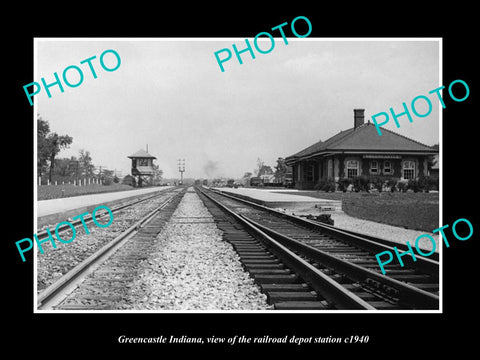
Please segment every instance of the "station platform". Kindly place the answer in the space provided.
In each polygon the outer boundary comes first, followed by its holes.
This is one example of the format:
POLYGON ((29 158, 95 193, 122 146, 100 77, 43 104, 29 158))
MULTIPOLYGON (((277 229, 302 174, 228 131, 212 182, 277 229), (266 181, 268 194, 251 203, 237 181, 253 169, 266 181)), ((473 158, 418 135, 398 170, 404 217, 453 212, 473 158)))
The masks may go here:
POLYGON ((297 213, 323 213, 342 212, 342 204, 341 200, 333 200, 317 198, 301 195, 301 191, 293 189, 289 189, 285 190, 281 189, 234 188, 216 188, 214 189, 225 193, 229 193, 238 197, 272 208, 286 209, 295 211, 297 213), (298 191, 300 195, 286 194, 281 192, 291 192, 298 191))
POLYGON ((110 207, 140 196, 146 197, 156 192, 164 191, 175 186, 164 186, 160 187, 153 187, 123 191, 95 194, 46 200, 36 201, 37 213, 37 229, 50 224, 55 224, 86 212, 92 212, 97 206, 102 205, 110 207))

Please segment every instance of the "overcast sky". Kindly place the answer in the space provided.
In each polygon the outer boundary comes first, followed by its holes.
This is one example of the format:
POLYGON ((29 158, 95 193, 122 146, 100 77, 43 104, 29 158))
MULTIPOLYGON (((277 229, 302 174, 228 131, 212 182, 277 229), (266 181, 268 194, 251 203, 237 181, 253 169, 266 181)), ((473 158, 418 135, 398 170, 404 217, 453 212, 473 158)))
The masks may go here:
MULTIPOLYGON (((186 158, 185 177, 240 177, 247 171, 254 171, 258 157, 273 167, 278 157, 285 157, 301 150, 319 140, 324 140, 353 126, 353 108, 364 108, 366 122, 374 114, 393 108, 401 113, 403 101, 409 105, 414 97, 421 94, 428 95, 434 104, 432 113, 424 118, 413 117, 414 123, 409 123, 405 116, 400 119, 400 129, 391 121, 386 128, 429 145, 439 143, 439 103, 436 96, 427 93, 441 85, 439 62, 439 41, 414 39, 373 41, 369 39, 336 41, 308 38, 303 39, 289 38, 286 46, 281 38, 276 39, 275 49, 266 55, 255 52, 255 60, 247 53, 242 54, 243 64, 239 64, 234 55, 230 61, 224 63, 225 72, 221 72, 213 53, 223 48, 231 48, 234 42, 240 50, 245 47, 245 38, 189 40, 171 39, 77 39, 37 39, 35 82, 44 77, 47 83, 54 82, 54 71, 61 77, 64 68, 70 65, 81 66, 84 74, 83 84, 75 88, 64 86, 65 92, 61 93, 57 86, 51 88, 52 97, 48 98, 44 90, 35 97, 36 113, 49 122, 51 131, 72 136, 73 142, 69 149, 59 152, 59 157, 77 156, 81 148, 90 151, 94 164, 122 171, 123 176, 130 172, 130 160, 126 157, 147 146, 167 178, 178 176, 177 158, 186 158), (114 49, 121 57, 121 65, 115 72, 105 72, 99 64, 100 53, 108 49, 114 49), (87 65, 79 62, 94 55, 98 58, 92 61, 98 77, 94 80, 87 65)), ((113 55, 108 53, 105 58, 108 67, 116 64, 113 55)), ((75 71, 68 71, 70 81, 75 82, 75 71)), ((267 49, 270 42, 259 45, 267 49)), ((418 112, 424 111, 419 101, 418 112)))

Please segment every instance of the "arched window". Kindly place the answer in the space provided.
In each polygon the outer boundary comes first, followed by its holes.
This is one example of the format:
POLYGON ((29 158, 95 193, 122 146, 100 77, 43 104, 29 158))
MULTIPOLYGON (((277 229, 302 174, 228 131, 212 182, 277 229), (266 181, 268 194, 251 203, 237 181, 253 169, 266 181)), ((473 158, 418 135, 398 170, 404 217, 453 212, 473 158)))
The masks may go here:
POLYGON ((379 170, 378 161, 376 160, 371 160, 370 163, 370 173, 376 175, 374 174, 379 174, 379 170))

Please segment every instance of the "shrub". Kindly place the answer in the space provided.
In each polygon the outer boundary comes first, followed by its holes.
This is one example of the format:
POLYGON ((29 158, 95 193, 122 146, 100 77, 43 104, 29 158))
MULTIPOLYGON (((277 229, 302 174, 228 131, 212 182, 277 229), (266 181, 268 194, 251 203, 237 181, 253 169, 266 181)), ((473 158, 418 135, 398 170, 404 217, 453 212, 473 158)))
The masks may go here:
POLYGON ((130 175, 127 175, 123 178, 122 183, 122 184, 131 185, 129 186, 134 186, 136 185, 136 181, 134 177, 130 175))
POLYGON ((385 183, 385 178, 377 176, 372 176, 369 181, 372 186, 380 192, 383 190, 383 187, 385 183))
POLYGON ((429 176, 424 176, 426 177, 421 177, 418 181, 418 185, 419 189, 428 192, 431 190, 439 190, 439 183, 438 178, 433 178, 429 176))
POLYGON ((352 183, 354 187, 355 192, 364 191, 369 192, 369 178, 365 176, 357 176, 352 179, 352 183))
POLYGON ((407 183, 403 181, 398 181, 396 185, 397 189, 398 187, 399 192, 406 192, 407 190, 407 183))
POLYGON ((326 179, 321 179, 316 185, 315 183, 314 189, 318 191, 323 190, 321 191, 330 192, 328 191, 333 192, 335 191, 335 182, 330 179, 324 180, 326 179))
POLYGON ((108 186, 112 184, 113 182, 112 178, 108 177, 106 178, 104 178, 102 182, 102 184, 108 186))
POLYGON ((433 190, 439 190, 439 178, 431 177, 429 175, 428 180, 430 184, 430 189, 433 190))
POLYGON ((326 185, 324 189, 327 192, 335 192, 336 189, 336 185, 334 181, 329 181, 326 185))
POLYGON ((314 189, 318 191, 322 190, 322 189, 324 185, 324 180, 320 180, 317 184, 314 185, 314 189))
POLYGON ((390 191, 393 192, 395 192, 397 190, 396 185, 396 180, 392 179, 388 179, 386 182, 386 186, 390 187, 390 191))
POLYGON ((339 179, 338 184, 338 189, 341 191, 346 192, 350 184, 352 184, 352 180, 348 178, 341 178, 343 179, 339 179))
POLYGON ((411 179, 411 180, 408 181, 407 185, 407 189, 410 189, 414 191, 415 193, 421 190, 420 186, 419 181, 411 179))

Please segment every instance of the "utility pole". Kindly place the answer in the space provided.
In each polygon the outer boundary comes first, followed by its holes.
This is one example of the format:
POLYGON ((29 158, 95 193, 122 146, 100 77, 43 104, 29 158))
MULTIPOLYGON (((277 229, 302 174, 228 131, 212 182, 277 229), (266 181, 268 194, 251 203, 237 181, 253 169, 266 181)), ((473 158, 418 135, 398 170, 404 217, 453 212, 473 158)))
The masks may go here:
POLYGON ((181 179, 179 184, 182 185, 183 183, 183 173, 185 170, 185 159, 178 159, 178 163, 179 171, 181 175, 181 179))

